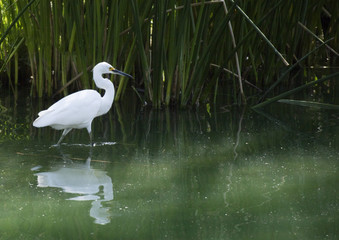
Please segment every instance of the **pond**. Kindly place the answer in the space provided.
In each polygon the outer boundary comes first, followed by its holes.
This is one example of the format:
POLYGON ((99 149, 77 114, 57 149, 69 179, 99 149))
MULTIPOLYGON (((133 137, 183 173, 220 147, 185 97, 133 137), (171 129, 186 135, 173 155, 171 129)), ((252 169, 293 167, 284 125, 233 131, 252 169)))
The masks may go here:
POLYGON ((167 109, 158 111, 141 108, 131 101, 121 105, 116 103, 109 114, 94 120, 93 129, 95 147, 89 147, 89 137, 86 130, 74 130, 67 135, 60 147, 53 147, 62 133, 49 128, 37 129, 31 125, 38 111, 48 106, 52 102, 34 101, 25 96, 16 100, 8 96, 1 98, 0 129, 0 239, 285 239, 338 239, 339 205, 338 189, 339 129, 339 112, 277 103, 271 105, 262 112, 256 112, 249 109, 237 109, 226 106, 202 106, 193 110, 177 110, 167 109))

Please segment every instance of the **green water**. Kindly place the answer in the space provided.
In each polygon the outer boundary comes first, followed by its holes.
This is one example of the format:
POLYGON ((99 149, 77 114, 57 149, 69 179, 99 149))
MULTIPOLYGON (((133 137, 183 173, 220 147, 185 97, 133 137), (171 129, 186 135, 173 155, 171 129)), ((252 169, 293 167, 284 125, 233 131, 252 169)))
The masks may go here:
POLYGON ((16 103, 10 98, 3 98, 0 103, 8 109, 0 112, 0 239, 310 239, 338 239, 339 233, 338 225, 339 207, 338 187, 339 112, 333 111, 299 107, 276 103, 262 113, 245 110, 202 106, 197 110, 175 110, 152 111, 139 108, 131 103, 122 106, 116 105, 108 115, 95 120, 93 126, 95 147, 88 147, 89 138, 86 130, 75 130, 66 137, 60 148, 53 147, 62 133, 48 128, 36 129, 30 126, 38 111, 50 103, 31 102, 28 98, 18 99, 16 103))

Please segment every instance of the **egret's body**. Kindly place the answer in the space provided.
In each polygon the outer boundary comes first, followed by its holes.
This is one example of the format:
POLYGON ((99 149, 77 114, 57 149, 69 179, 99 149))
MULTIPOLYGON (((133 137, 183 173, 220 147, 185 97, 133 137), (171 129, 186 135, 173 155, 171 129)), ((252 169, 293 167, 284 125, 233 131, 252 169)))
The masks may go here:
POLYGON ((89 90, 82 90, 67 96, 63 98, 51 106, 46 110, 39 112, 39 117, 33 122, 33 126, 38 127, 44 127, 49 126, 58 130, 64 130, 62 135, 57 144, 58 146, 68 132, 74 128, 79 129, 86 128, 90 136, 90 140, 92 143, 91 124, 95 117, 103 115, 109 111, 113 103, 115 92, 113 83, 108 79, 102 77, 102 74, 117 74, 131 77, 131 76, 115 69, 110 64, 103 62, 96 65, 93 70, 93 78, 97 87, 105 90, 104 96, 101 96, 97 91, 88 89, 89 90))

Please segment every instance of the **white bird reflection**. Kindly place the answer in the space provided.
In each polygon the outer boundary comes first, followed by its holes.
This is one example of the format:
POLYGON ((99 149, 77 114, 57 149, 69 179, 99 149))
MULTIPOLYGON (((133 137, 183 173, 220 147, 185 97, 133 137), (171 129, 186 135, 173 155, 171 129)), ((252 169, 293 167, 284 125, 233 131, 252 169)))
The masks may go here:
POLYGON ((89 156, 85 164, 67 164, 57 167, 54 171, 36 173, 38 183, 37 187, 54 187, 63 189, 64 192, 68 193, 79 194, 80 196, 73 197, 66 200, 83 201, 92 201, 89 215, 95 219, 95 223, 104 225, 110 222, 111 215, 108 207, 103 207, 102 203, 113 200, 113 186, 111 178, 107 175, 105 171, 90 168, 91 159, 89 156))

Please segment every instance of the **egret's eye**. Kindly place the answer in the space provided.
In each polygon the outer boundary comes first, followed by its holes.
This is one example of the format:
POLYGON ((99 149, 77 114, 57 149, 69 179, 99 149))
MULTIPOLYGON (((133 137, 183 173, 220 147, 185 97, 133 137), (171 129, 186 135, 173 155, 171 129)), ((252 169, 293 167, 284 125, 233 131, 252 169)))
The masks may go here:
POLYGON ((115 69, 112 67, 109 68, 110 71, 114 71, 115 69))

